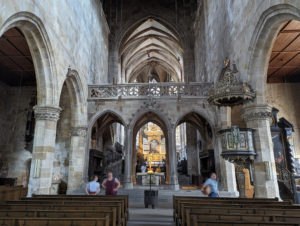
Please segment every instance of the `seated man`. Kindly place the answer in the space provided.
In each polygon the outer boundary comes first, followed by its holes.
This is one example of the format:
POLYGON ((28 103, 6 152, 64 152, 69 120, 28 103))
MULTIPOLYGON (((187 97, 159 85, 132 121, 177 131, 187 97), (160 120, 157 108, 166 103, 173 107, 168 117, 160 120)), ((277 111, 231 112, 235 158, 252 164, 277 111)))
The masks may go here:
POLYGON ((98 176, 94 175, 92 178, 92 180, 87 184, 86 189, 86 193, 89 195, 96 195, 100 193, 100 184, 96 181, 98 181, 98 176))

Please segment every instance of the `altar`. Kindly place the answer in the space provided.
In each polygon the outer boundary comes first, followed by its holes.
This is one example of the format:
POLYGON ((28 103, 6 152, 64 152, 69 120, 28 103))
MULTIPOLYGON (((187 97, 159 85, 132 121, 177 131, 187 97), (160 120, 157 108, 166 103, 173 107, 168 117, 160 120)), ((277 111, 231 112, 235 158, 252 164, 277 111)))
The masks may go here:
POLYGON ((136 173, 137 177, 142 177, 142 185, 150 185, 150 177, 151 179, 151 185, 154 185, 159 186, 161 180, 165 177, 165 173, 161 172, 160 173, 156 172, 151 174, 147 173, 136 173))

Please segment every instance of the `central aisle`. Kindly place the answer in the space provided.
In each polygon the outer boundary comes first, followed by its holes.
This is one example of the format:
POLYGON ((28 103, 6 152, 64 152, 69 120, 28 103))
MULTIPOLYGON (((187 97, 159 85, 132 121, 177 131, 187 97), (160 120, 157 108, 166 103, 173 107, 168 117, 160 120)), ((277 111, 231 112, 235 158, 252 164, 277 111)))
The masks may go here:
MULTIPOLYGON (((169 190, 159 190, 158 195, 158 206, 154 209, 144 207, 144 188, 139 187, 132 190, 127 190, 123 189, 119 190, 119 194, 125 194, 129 195, 129 217, 128 226, 159 226, 157 225, 166 226, 174 226, 175 224, 173 221, 173 204, 172 200, 174 195, 183 196, 204 196, 199 190, 181 190, 177 191, 169 190)), ((233 197, 233 195, 227 192, 221 192, 221 197, 233 197)))

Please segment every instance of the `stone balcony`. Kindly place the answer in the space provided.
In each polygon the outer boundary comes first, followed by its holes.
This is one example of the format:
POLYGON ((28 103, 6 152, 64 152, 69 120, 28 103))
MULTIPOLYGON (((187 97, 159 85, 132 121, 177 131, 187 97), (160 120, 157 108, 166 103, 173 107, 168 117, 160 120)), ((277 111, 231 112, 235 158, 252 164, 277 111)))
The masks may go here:
POLYGON ((182 98, 180 97, 189 98, 207 98, 209 90, 213 87, 213 83, 198 83, 138 83, 118 84, 96 85, 89 85, 88 90, 88 101, 107 100, 132 99, 146 99, 150 97, 159 98, 182 98))

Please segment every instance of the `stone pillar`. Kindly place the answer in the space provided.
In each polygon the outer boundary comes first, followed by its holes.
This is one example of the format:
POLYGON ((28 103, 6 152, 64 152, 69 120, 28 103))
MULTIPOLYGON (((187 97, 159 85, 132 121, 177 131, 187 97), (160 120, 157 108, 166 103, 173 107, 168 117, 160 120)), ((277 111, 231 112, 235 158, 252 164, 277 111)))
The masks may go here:
POLYGON ((32 194, 50 194, 50 190, 52 182, 53 163, 55 146, 56 132, 57 121, 58 121, 61 110, 61 108, 54 106, 35 106, 34 108, 36 124, 35 125, 35 129, 33 149, 31 166, 29 183, 28 188, 28 194, 29 198, 32 194))
POLYGON ((169 185, 171 189, 175 190, 179 190, 178 178, 177 171, 177 161, 176 154, 175 129, 169 129, 168 134, 168 145, 169 161, 170 183, 169 185))
MULTIPOLYGON (((234 193, 234 195, 238 196, 237 186, 236 181, 235 169, 234 164, 231 163, 225 160, 221 155, 222 151, 221 136, 216 134, 215 133, 214 140, 214 146, 215 164, 216 168, 217 178, 220 184, 220 188, 219 189, 234 193)), ((219 125, 220 127, 215 130, 216 132, 222 129, 230 128, 231 124, 231 109, 228 107, 221 107, 220 110, 218 118, 220 123, 219 125)))
POLYGON ((279 192, 277 179, 275 162, 274 157, 272 140, 270 128, 271 113, 272 107, 266 104, 257 105, 243 106, 243 114, 242 116, 246 123, 247 127, 255 129, 254 134, 254 140, 255 148, 257 155, 253 165, 254 171, 255 198, 269 198, 280 197, 279 192))
POLYGON ((84 177, 83 173, 84 171, 85 151, 85 147, 87 132, 87 128, 88 127, 85 126, 81 127, 72 127, 71 130, 71 140, 70 144, 69 163, 68 183, 67 188, 67 194, 70 194, 82 191, 82 190, 84 186, 84 177))
POLYGON ((186 149, 187 155, 187 160, 188 174, 191 178, 192 175, 197 176, 201 175, 200 174, 200 164, 199 151, 197 143, 198 142, 197 129, 187 123, 186 126, 186 130, 187 138, 186 143, 187 141, 187 151, 186 149))
POLYGON ((126 150, 125 155, 125 161, 124 180, 124 188, 127 189, 133 189, 132 176, 132 165, 133 165, 132 161, 133 143, 132 145, 133 138, 132 140, 133 136, 132 131, 127 131, 129 130, 125 129, 125 143, 126 141, 125 150, 126 150))

